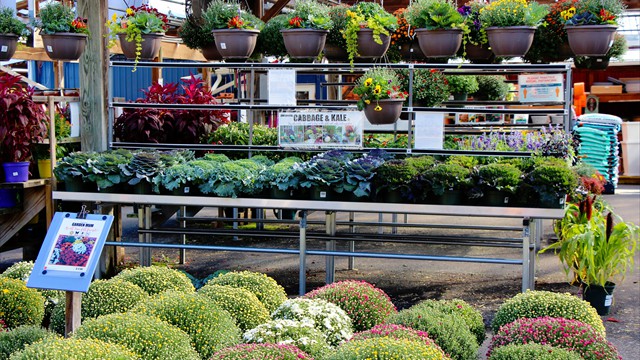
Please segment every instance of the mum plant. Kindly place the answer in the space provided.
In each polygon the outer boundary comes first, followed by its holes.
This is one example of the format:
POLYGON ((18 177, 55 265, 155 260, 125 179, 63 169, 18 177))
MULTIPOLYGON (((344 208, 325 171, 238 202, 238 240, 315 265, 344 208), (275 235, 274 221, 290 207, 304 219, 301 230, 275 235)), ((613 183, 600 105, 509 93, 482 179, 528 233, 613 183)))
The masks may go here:
POLYGON ((329 8, 328 13, 333 25, 329 30, 327 37, 326 44, 328 45, 332 45, 339 49, 346 49, 346 41, 343 32, 347 25, 351 17, 347 12, 351 8, 345 4, 338 4, 329 8))
POLYGON ((477 77, 474 75, 446 75, 446 79, 449 87, 449 92, 454 95, 454 99, 457 94, 461 94, 465 95, 475 93, 479 88, 477 77))
POLYGON ((24 281, 10 278, 2 277, 0 280, 0 313, 3 313, 2 318, 6 327, 10 329, 23 325, 37 325, 42 322, 44 315, 44 299, 36 289, 27 288, 24 281))
POLYGON ((502 191, 510 193, 515 193, 522 180, 522 171, 513 165, 502 163, 491 163, 478 168, 477 173, 477 184, 482 188, 486 190, 491 190, 502 191))
POLYGON ((195 289, 190 280, 180 271, 160 266, 151 266, 149 267, 139 267, 130 269, 126 269, 122 271, 113 278, 115 278, 130 282, 139 286, 150 295, 158 294, 167 290, 175 290, 187 293, 194 292, 195 289))
POLYGON ((388 323, 380 324, 368 330, 356 333, 351 340, 355 341, 373 338, 387 337, 399 340, 405 340, 418 341, 423 343, 430 348, 433 348, 434 352, 433 357, 429 357, 429 359, 447 359, 449 358, 442 350, 429 336, 428 332, 417 330, 404 326, 388 323))
POLYGON ((529 343, 525 344, 512 344, 501 346, 492 350, 491 355, 488 359, 493 360, 529 359, 544 360, 580 360, 584 358, 577 353, 561 348, 548 345, 544 345, 536 343, 529 343))
POLYGON ((168 28, 168 20, 167 16, 156 9, 146 4, 139 6, 131 6, 126 9, 125 13, 119 16, 115 12, 112 17, 106 24, 110 31, 108 37, 109 40, 108 47, 113 47, 119 34, 124 34, 126 41, 135 43, 135 47, 134 72, 141 55, 143 38, 142 35, 164 33, 168 28))
POLYGON ((567 33, 564 26, 568 14, 575 13, 575 7, 578 0, 563 0, 550 4, 548 12, 545 16, 541 25, 536 29, 536 33, 531 47, 524 59, 532 63, 540 61, 562 61, 573 55, 569 50, 565 50, 568 45, 567 33))
POLYGON ((83 296, 81 308, 82 319, 95 318, 104 315, 114 313, 122 313, 128 311, 139 303, 148 300, 149 296, 142 288, 132 283, 118 279, 112 279, 108 280, 96 280, 91 283, 87 292, 83 296))
POLYGON ((265 343, 259 344, 242 344, 224 349, 215 353, 210 360, 263 360, 267 359, 280 360, 312 360, 313 358, 308 354, 304 352, 297 347, 292 345, 265 343))
POLYGON ((478 87, 477 91, 473 93, 474 97, 481 100, 503 100, 507 95, 509 91, 509 87, 504 76, 494 75, 489 75, 485 76, 477 76, 478 87))
POLYGON ((401 338, 385 337, 375 337, 359 340, 351 341, 338 348, 334 353, 325 358, 328 360, 355 360, 378 359, 382 360, 403 359, 418 359, 441 360, 448 359, 437 346, 430 346, 418 340, 413 340, 401 338))
POLYGON ((445 192, 455 190, 462 190, 466 188, 466 186, 470 184, 470 177, 471 171, 469 169, 457 164, 451 163, 441 163, 436 165, 425 173, 423 180, 427 181, 430 184, 432 192, 436 195, 443 195, 445 192))
POLYGON ((233 271, 221 275, 209 281, 207 284, 220 285, 226 285, 245 289, 253 293, 265 306, 269 312, 272 312, 286 300, 287 296, 284 288, 273 279, 265 274, 247 271, 233 271))
MULTIPOLYGON (((415 69, 413 72, 413 106, 433 107, 438 106, 449 98, 450 93, 448 80, 442 72, 436 69, 415 69)), ((403 92, 408 93, 409 89, 409 69, 399 69, 397 72, 401 88, 403 92)))
POLYGON ((397 20, 395 16, 389 13, 379 4, 372 2, 359 2, 352 6, 347 13, 348 18, 349 18, 343 31, 343 35, 346 41, 346 48, 351 65, 358 54, 358 31, 362 28, 366 28, 371 29, 374 42, 378 44, 382 44, 381 35, 390 36, 390 33, 397 28, 397 20))
MULTIPOLYGON (((374 67, 363 74, 356 82, 353 93, 359 95, 357 104, 358 110, 363 110, 368 104, 375 104, 375 111, 382 111, 382 106, 379 101, 386 99, 393 99, 402 100, 406 99, 408 95, 406 91, 402 91, 400 80, 394 71, 390 69, 378 67, 374 67)), ((371 3, 359 3, 362 4, 373 4, 371 3)))
POLYGON ((58 335, 38 325, 23 325, 8 331, 0 331, 0 358, 4 359, 8 359, 12 353, 16 353, 22 350, 27 346, 34 343, 58 338, 58 335))
POLYGON ((56 359, 65 359, 72 358, 78 360, 92 360, 97 358, 105 360, 134 360, 139 358, 139 356, 124 346, 111 343, 95 339, 87 339, 67 338, 63 339, 55 338, 50 338, 27 346, 24 350, 12 354, 11 358, 17 360, 30 360, 39 358, 56 359))
POLYGON ((198 294, 202 295, 226 311, 235 319, 236 323, 242 332, 244 332, 270 320, 270 315, 263 303, 251 292, 247 289, 225 285, 208 284, 198 289, 198 294))
POLYGON ((283 319, 275 319, 254 328, 245 332, 242 339, 246 343, 269 343, 295 345, 303 351, 317 358, 320 358, 329 352, 330 348, 322 332, 314 327, 313 321, 307 319, 302 321, 283 319))
POLYGON ((520 0, 498 0, 489 3, 488 5, 480 9, 479 19, 484 27, 533 26, 539 25, 547 13, 547 7, 534 1, 520 0))

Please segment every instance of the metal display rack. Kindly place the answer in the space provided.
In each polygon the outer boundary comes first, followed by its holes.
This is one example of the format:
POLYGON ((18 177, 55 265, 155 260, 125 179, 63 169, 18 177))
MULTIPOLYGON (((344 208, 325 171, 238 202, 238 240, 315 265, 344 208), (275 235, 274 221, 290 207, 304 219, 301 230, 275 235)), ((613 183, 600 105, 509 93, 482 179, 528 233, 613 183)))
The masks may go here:
MULTIPOLYGON (((106 242, 108 246, 141 247, 141 265, 150 265, 151 248, 190 249, 288 254, 299 256, 299 288, 301 296, 306 290, 306 258, 310 255, 326 256, 326 282, 334 281, 335 264, 334 257, 350 257, 350 267, 354 257, 390 259, 466 262, 522 265, 522 290, 534 289, 535 257, 542 234, 542 220, 562 218, 564 211, 559 209, 408 204, 334 201, 290 200, 255 198, 226 198, 199 196, 147 195, 69 192, 54 191, 53 198, 58 200, 88 202, 103 205, 136 204, 139 210, 139 242, 106 242), (457 217, 522 219, 522 225, 516 227, 469 225, 464 227, 470 229, 515 231, 522 235, 509 239, 480 239, 476 241, 444 242, 472 246, 518 247, 522 249, 520 258, 499 258, 359 251, 355 249, 353 237, 336 235, 336 212, 348 212, 351 220, 354 213, 378 213, 380 221, 376 223, 349 223, 370 226, 412 226, 396 222, 397 214, 438 215, 457 217), (151 229, 151 207, 155 205, 176 206, 183 210, 188 206, 226 208, 298 209, 298 248, 282 247, 264 248, 237 246, 189 245, 184 242, 185 234, 190 233, 184 217, 179 217, 180 228, 151 229), (325 211, 325 233, 320 239, 326 241, 326 250, 307 250, 308 212, 325 211), (183 237, 183 244, 168 244, 154 243, 151 235, 160 233, 178 234, 183 237), (336 251, 336 241, 349 241, 349 251, 336 251), (382 223, 382 213, 393 214, 392 223, 382 223)), ((284 107, 262 104, 260 99, 238 96, 244 100, 235 104, 203 105, 146 104, 110 101, 109 147, 136 148, 144 147, 161 149, 184 148, 203 150, 241 150, 280 151, 278 148, 251 145, 253 111, 268 110, 315 109, 355 109, 353 102, 327 100, 315 105, 305 104, 284 107), (250 140, 249 146, 241 147, 236 146, 168 144, 142 144, 113 141, 113 109, 119 107, 136 108, 249 110, 250 140)), ((479 113, 528 113, 561 114, 565 116, 565 130, 569 125, 571 90, 571 69, 569 64, 541 65, 404 64, 383 64, 391 68, 404 68, 410 70, 409 106, 404 109, 409 115, 407 132, 410 145, 413 129, 414 111, 426 111, 452 113, 465 112, 465 108, 413 108, 412 91, 413 70, 423 68, 438 68, 458 74, 501 75, 525 73, 562 73, 565 78, 564 102, 542 103, 537 105, 556 105, 554 109, 473 109, 479 113)), ((278 68, 294 68, 302 73, 331 74, 361 71, 382 64, 356 64, 351 71, 348 64, 288 64, 248 63, 202 63, 199 67, 224 68, 249 74, 247 94, 254 94, 254 79, 258 72, 278 68)), ((426 153, 507 156, 528 156, 528 153, 431 151, 426 153)), ((137 67, 194 67, 193 63, 173 63, 139 62, 137 67)), ((234 236, 261 236, 255 232, 233 230, 234 236)), ((360 241, 394 242, 393 235, 360 241)), ((410 154, 425 153, 408 148, 394 150, 410 154)), ((111 66, 131 66, 130 62, 116 61, 111 66)), ((417 243, 430 243, 427 239, 416 238, 410 241, 417 243)), ((206 234, 221 234, 221 232, 207 231, 206 234)))

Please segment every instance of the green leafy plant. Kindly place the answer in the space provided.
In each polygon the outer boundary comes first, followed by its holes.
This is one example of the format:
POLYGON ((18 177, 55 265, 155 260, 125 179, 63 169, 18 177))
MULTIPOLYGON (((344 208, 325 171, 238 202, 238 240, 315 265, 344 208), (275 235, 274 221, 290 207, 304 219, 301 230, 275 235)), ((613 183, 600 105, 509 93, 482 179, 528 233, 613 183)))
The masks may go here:
POLYGON ((189 335, 183 331, 157 317, 129 312, 105 315, 98 318, 85 321, 76 331, 73 336, 76 339, 95 339, 123 346, 137 354, 139 358, 154 359, 179 360, 200 360, 199 356, 192 346, 189 335))
POLYGON ((44 317, 44 299, 40 293, 35 289, 27 288, 24 281, 5 277, 0 277, 0 312, 5 326, 10 329, 23 325, 39 325, 42 321, 44 317))
POLYGON ((397 27, 397 20, 395 16, 389 13, 379 4, 372 2, 358 2, 349 9, 346 13, 348 19, 345 27, 342 33, 345 39, 348 56, 351 65, 358 54, 357 33, 362 28, 370 28, 373 32, 373 39, 378 45, 383 43, 380 35, 390 36, 390 32, 394 31, 397 27))
POLYGON ((134 42, 136 46, 136 50, 134 62, 134 72, 141 55, 142 47, 142 35, 147 34, 164 33, 168 28, 168 20, 167 16, 156 9, 146 4, 139 6, 131 6, 126 9, 125 13, 119 16, 114 12, 112 18, 107 21, 106 25, 109 29, 108 39, 109 39, 108 47, 114 46, 118 34, 125 34, 125 41, 134 42))
POLYGON ((26 36, 30 34, 30 33, 25 23, 24 23, 14 16, 14 12, 13 9, 6 7, 0 7, 0 34, 4 34, 6 35, 11 34, 19 36, 26 36))
POLYGON ((494 75, 489 75, 485 76, 477 76, 478 90, 473 93, 476 99, 485 100, 504 100, 504 99, 508 93, 509 89, 508 85, 505 80, 504 76, 494 75))
MULTIPOLYGON (((442 72, 435 69, 415 69, 413 72, 413 94, 414 106, 434 107, 439 105, 448 99, 450 94, 448 80, 442 72)), ((409 69, 398 69, 397 71, 402 91, 409 92, 409 69)))
POLYGON ((123 175, 129 179, 128 184, 132 186, 142 183, 151 184, 153 178, 163 170, 164 164, 160 159, 160 153, 153 151, 139 151, 134 153, 130 161, 122 166, 120 166, 123 175))
POLYGON ((333 23, 328 13, 329 7, 315 0, 302 0, 300 1, 296 1, 292 11, 288 13, 288 20, 285 24, 286 28, 298 28, 315 29, 328 30, 333 27, 333 23))
POLYGON ((129 164, 133 157, 133 155, 130 151, 122 149, 109 151, 100 153, 94 158, 88 160, 87 164, 90 170, 88 181, 95 182, 99 189, 105 189, 117 185, 126 183, 131 180, 131 177, 124 174, 123 169, 129 164))
POLYGON ((244 333, 243 337, 244 343, 278 343, 295 345, 303 351, 317 358, 321 358, 323 355, 328 353, 330 348, 322 332, 315 328, 312 321, 302 321, 283 319, 276 319, 260 325, 244 333))
POLYGON ((575 4, 575 6, 568 9, 561 13, 562 18, 565 20, 565 24, 570 26, 591 25, 617 25, 618 19, 626 9, 626 5, 620 0, 578 0, 575 4))
POLYGON ((413 306, 414 310, 428 311, 430 309, 441 311, 448 314, 454 314, 460 317, 466 324, 469 329, 475 337, 478 345, 482 344, 486 338, 484 322, 481 313, 466 302, 460 299, 444 300, 430 300, 430 299, 421 302, 413 306))
POLYGON ((385 160, 383 158, 376 156, 373 152, 356 159, 347 161, 345 165, 345 181, 344 190, 352 193, 357 197, 368 197, 371 193, 373 180, 376 174, 377 168, 383 164, 385 160))
POLYGON ((457 312, 443 311, 427 306, 414 305, 411 308, 403 310, 392 316, 386 322, 396 324, 427 332, 432 340, 439 345, 441 349, 453 359, 460 360, 472 360, 477 359, 477 355, 478 345, 476 341, 476 337, 472 334, 467 324, 461 315, 457 312))
POLYGON ((479 18, 483 26, 488 27, 530 26, 538 26, 548 12, 547 7, 534 1, 520 0, 498 0, 490 3, 481 9, 479 18))
POLYGON ((277 283, 274 279, 265 274, 247 271, 235 271, 223 274, 209 281, 208 284, 217 285, 225 285, 242 288, 250 291, 263 303, 269 312, 273 311, 284 302, 287 298, 284 288, 277 283))
POLYGON ((583 359, 580 355, 575 352, 549 345, 544 345, 536 343, 528 343, 526 344, 512 344, 506 345, 493 349, 489 360, 503 360, 524 359, 551 360, 579 360, 583 359))
POLYGON ((24 349, 28 345, 44 340, 53 339, 57 338, 57 334, 54 333, 37 325, 23 325, 9 331, 0 331, 0 359, 5 360, 9 359, 10 355, 24 349))
POLYGON ((355 341, 373 338, 392 338, 398 340, 406 340, 422 342, 425 345, 431 349, 427 358, 432 359, 450 359, 439 346, 429 337, 428 333, 403 326, 387 323, 383 324, 379 324, 368 330, 356 333, 352 338, 351 341, 355 341))
POLYGON ((355 331, 363 331, 371 328, 386 321, 389 316, 397 312, 395 307, 388 296, 385 292, 369 283, 362 281, 346 280, 326 285, 310 292, 305 295, 306 298, 315 299, 324 299, 337 305, 345 311, 351 319, 355 331))
POLYGON ((303 163, 297 163, 293 165, 293 170, 301 175, 300 182, 300 187, 305 188, 330 188, 336 192, 340 193, 344 190, 345 176, 345 162, 348 158, 344 152, 334 150, 316 155, 310 160, 303 163))
POLYGON ((89 182, 89 178, 92 171, 89 165, 90 161, 97 158, 98 153, 92 152, 72 152, 57 162, 54 170, 54 174, 57 179, 65 181, 73 179, 73 178, 80 179, 84 182, 89 182))
POLYGON ((470 183, 470 178, 471 170, 459 165, 451 163, 439 163, 425 173, 423 179, 430 184, 432 192, 436 195, 442 195, 445 191, 456 190, 461 190, 467 187, 470 183))
POLYGON ((570 56, 570 52, 565 51, 561 56, 561 51, 562 47, 568 47, 568 39, 564 24, 568 11, 575 11, 575 6, 578 0, 561 0, 554 3, 550 4, 548 13, 545 17, 543 23, 536 30, 533 42, 530 49, 523 58, 531 63, 553 61, 562 61, 570 56))
POLYGON ((175 290, 187 293, 196 291, 190 280, 180 271, 160 266, 151 266, 149 267, 140 267, 129 269, 125 269, 115 276, 114 279, 119 279, 130 282, 140 287, 150 295, 158 294, 167 290, 175 290))
POLYGON ((480 11, 489 3, 483 0, 472 0, 459 7, 458 12, 463 16, 465 25, 468 30, 463 33, 463 41, 474 45, 481 46, 488 43, 488 38, 486 32, 486 28, 481 21, 480 16, 480 11))
POLYGON ((559 199, 563 201, 565 196, 573 192, 577 186, 577 175, 565 164, 560 165, 548 164, 543 164, 536 166, 526 177, 528 182, 543 201, 554 202, 559 199))
MULTIPOLYGON (((60 107, 57 103, 54 118, 54 128, 56 141, 57 143, 55 149, 56 159, 61 159, 69 153, 69 146, 60 144, 62 140, 69 137, 71 132, 71 124, 69 120, 70 116, 70 109, 68 104, 66 107, 60 107)), ((35 145, 32 149, 32 154, 35 159, 42 160, 50 159, 50 144, 33 144, 35 145)), ((47 121, 47 134, 50 134, 50 123, 47 121)))
MULTIPOLYGON (((289 20, 289 16, 286 14, 281 14, 275 16, 268 21, 261 30, 258 36, 255 52, 263 54, 265 56, 274 56, 280 59, 284 58, 287 54, 287 52, 282 35, 280 30, 285 29, 289 20)), ((254 124, 255 127, 258 124, 254 124)))
POLYGON ((403 359, 425 359, 432 360, 447 359, 437 347, 429 346, 418 340, 400 339, 388 337, 371 338, 351 341, 338 348, 334 353, 327 357, 327 360, 355 360, 378 359, 382 360, 403 359))
POLYGON ((299 187, 300 181, 300 174, 294 170, 294 164, 302 163, 301 159, 297 157, 288 157, 265 169, 261 174, 262 182, 273 188, 277 188, 278 190, 285 191, 295 190, 299 187))
POLYGON ((41 8, 37 19, 33 22, 34 27, 39 29, 41 34, 52 34, 64 32, 73 33, 77 33, 89 35, 89 31, 86 22, 88 21, 80 17, 76 17, 74 11, 71 7, 67 6, 60 2, 51 2, 41 8))
POLYGON ((131 312, 138 313, 156 317, 173 325, 187 333, 190 337, 193 346, 203 359, 208 359, 218 350, 238 344, 240 340, 240 331, 231 315, 206 297, 193 293, 186 294, 182 292, 167 291, 149 300, 138 304, 131 312))
POLYGON ((400 80, 394 71, 390 69, 378 67, 374 67, 363 74, 356 82, 353 93, 359 96, 357 104, 358 110, 363 110, 365 106, 372 103, 376 105, 375 110, 382 111, 382 106, 378 101, 385 99, 395 99, 404 100, 408 96, 406 92, 402 90, 400 80))
POLYGON ((457 10, 454 1, 446 0, 417 0, 408 7, 406 16, 409 24, 415 28, 424 28, 428 30, 440 30, 445 29, 460 28, 464 26, 464 18, 457 10))
POLYGON ((479 85, 477 79, 475 75, 445 75, 448 83, 449 91, 452 94, 470 94, 474 93, 479 90, 479 85))
POLYGON ((230 28, 245 29, 256 29, 260 30, 264 25, 262 21, 254 15, 241 8, 240 3, 232 0, 212 0, 202 14, 202 17, 207 28, 216 29, 226 29, 230 28))
POLYGON ((522 172, 517 168, 511 164, 499 163, 491 163, 478 168, 477 173, 477 184, 482 188, 489 190, 506 191, 504 192, 515 193, 522 180, 522 172))
POLYGON ((493 337, 487 354, 489 358, 495 348, 511 344, 525 344, 529 343, 546 344, 576 352, 586 360, 622 359, 615 348, 602 333, 595 330, 589 325, 579 321, 570 319, 548 317, 543 317, 518 319, 500 328, 493 337))
POLYGON ((242 332, 246 331, 270 320, 270 315, 265 306, 251 291, 242 288, 225 285, 208 284, 198 289, 198 293, 205 297, 226 311, 235 319, 236 323, 242 332))
POLYGON ((128 311, 139 303, 148 300, 148 294, 140 287, 130 282, 119 279, 111 279, 107 280, 96 280, 91 283, 88 290, 83 296, 81 309, 82 319, 95 318, 103 315, 115 313, 122 313, 128 311))
POLYGON ((224 349, 214 354, 210 360, 263 360, 267 359, 282 360, 312 360, 313 358, 309 355, 293 345, 264 343, 262 344, 242 344, 224 349))
POLYGON ((393 159, 387 161, 378 167, 373 182, 377 193, 384 191, 399 191, 404 194, 409 191, 409 185, 411 181, 418 173, 416 168, 407 163, 405 159, 393 159))
POLYGON ((577 320, 592 326, 594 330, 604 335, 605 329, 601 319, 594 308, 587 303, 572 295, 567 293, 557 293, 546 291, 531 291, 523 292, 505 301, 498 309, 492 322, 492 328, 495 334, 504 325, 521 318, 535 318, 547 316, 550 317, 572 319, 577 320))
POLYGON ((54 359, 94 360, 98 358, 104 360, 135 360, 140 358, 124 346, 119 345, 95 339, 83 339, 68 338, 64 339, 49 339, 29 345, 24 350, 10 356, 12 360, 54 359))

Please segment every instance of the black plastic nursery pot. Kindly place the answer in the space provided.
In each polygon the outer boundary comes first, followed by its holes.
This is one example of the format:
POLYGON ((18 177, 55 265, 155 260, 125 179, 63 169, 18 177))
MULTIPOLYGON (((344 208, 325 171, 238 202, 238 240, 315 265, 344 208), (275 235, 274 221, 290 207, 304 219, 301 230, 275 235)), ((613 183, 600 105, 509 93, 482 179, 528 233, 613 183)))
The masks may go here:
POLYGON ((607 282, 604 287, 597 285, 582 285, 583 295, 583 300, 587 301, 594 307, 599 315, 608 315, 610 311, 610 307, 613 301, 613 292, 615 288, 615 283, 607 282))

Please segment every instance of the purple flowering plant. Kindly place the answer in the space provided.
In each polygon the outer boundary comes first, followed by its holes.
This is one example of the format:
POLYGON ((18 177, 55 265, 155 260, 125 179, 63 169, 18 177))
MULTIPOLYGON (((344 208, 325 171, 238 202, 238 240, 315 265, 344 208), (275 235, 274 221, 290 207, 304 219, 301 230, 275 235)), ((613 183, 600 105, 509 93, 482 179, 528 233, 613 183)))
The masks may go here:
POLYGON ((485 28, 481 22, 479 14, 481 9, 487 5, 489 1, 483 0, 471 0, 458 8, 457 11, 463 16, 465 24, 469 30, 469 31, 465 33, 466 41, 474 45, 480 45, 487 44, 488 40, 485 28))

